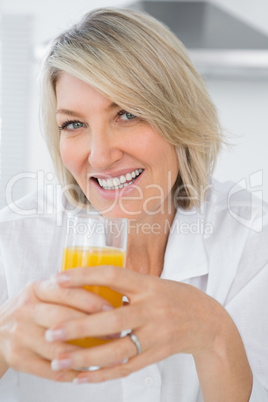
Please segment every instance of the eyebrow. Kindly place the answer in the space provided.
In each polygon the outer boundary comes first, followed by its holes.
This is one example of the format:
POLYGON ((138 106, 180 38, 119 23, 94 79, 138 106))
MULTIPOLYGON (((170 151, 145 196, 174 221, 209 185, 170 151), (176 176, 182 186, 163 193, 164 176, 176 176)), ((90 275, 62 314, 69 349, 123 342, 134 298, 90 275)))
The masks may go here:
POLYGON ((78 116, 76 117, 82 116, 78 113, 67 109, 58 109, 56 113, 57 114, 63 114, 71 116, 78 116))
MULTIPOLYGON (((82 115, 81 113, 66 109, 63 109, 61 108, 57 110, 56 114, 64 114, 70 116, 82 117, 82 115)), ((112 102, 105 108, 105 112, 106 110, 108 111, 117 108, 121 107, 120 106, 114 102, 112 102)))

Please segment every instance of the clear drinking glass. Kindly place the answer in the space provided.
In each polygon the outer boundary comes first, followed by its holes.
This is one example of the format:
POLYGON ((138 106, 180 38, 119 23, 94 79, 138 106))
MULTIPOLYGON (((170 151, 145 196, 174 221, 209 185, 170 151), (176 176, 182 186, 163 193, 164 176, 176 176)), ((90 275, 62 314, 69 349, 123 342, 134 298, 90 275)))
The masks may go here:
MULTIPOLYGON (((76 214, 69 214, 67 218, 66 227, 66 236, 61 270, 63 271, 80 267, 91 267, 97 270, 99 265, 115 265, 124 268, 126 257, 127 238, 128 230, 128 220, 123 218, 106 218, 95 212, 80 212, 76 214)), ((109 288, 110 287, 87 285, 86 289, 106 299, 116 308, 122 306, 122 299, 123 295, 109 288)), ((88 337, 69 341, 72 343, 81 347, 88 347, 97 346, 112 341, 110 340, 88 337)), ((97 369, 97 367, 93 367, 88 369, 97 369)))

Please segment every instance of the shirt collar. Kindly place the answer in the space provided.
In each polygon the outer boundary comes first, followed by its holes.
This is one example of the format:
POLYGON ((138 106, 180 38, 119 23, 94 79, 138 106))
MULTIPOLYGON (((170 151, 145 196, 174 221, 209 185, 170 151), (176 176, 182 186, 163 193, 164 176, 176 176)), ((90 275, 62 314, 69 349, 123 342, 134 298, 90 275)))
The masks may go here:
POLYGON ((164 267, 161 276, 162 279, 168 279, 177 281, 181 281, 192 278, 208 274, 208 259, 204 244, 204 238, 208 237, 210 228, 205 221, 204 213, 198 212, 195 208, 186 213, 183 209, 178 209, 171 227, 165 254, 164 267))

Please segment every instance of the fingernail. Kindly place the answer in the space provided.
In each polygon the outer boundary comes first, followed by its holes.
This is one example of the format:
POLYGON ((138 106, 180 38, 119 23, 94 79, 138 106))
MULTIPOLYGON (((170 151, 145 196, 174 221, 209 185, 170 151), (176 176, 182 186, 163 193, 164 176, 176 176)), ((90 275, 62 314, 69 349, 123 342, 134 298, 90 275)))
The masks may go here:
POLYGON ((109 311, 114 309, 115 308, 111 305, 104 305, 102 308, 103 311, 109 311))
POLYGON ((73 383, 78 385, 81 384, 89 383, 90 381, 91 380, 87 377, 78 377, 74 379, 73 382, 73 383))
POLYGON ((45 289, 47 289, 54 288, 57 284, 55 277, 51 276, 50 278, 42 280, 40 283, 40 286, 45 289))
POLYGON ((51 361, 51 369, 54 371, 62 370, 65 369, 70 368, 72 364, 72 360, 69 358, 65 359, 55 359, 51 361))
POLYGON ((62 284, 67 283, 71 281, 70 275, 69 275, 66 273, 61 273, 57 275, 56 278, 56 282, 60 284, 62 284))
POLYGON ((60 340, 64 340, 66 336, 65 331, 62 329, 58 329, 54 330, 48 329, 45 333, 45 339, 47 342, 51 342, 60 340))

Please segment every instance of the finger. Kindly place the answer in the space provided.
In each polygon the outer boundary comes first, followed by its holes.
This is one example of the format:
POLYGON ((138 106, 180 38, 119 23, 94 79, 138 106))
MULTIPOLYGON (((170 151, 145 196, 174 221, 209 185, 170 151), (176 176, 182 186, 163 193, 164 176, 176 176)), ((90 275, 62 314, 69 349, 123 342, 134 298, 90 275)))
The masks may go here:
POLYGON ((56 276, 56 281, 63 287, 74 287, 88 285, 92 285, 107 286, 118 292, 131 296, 134 296, 140 293, 141 291, 146 289, 147 280, 147 276, 133 271, 114 266, 98 266, 93 269, 85 267, 67 271, 60 273, 56 276))
POLYGON ((129 341, 128 337, 124 337, 117 340, 110 341, 110 342, 105 344, 100 347, 93 347, 80 349, 67 353, 63 353, 58 355, 56 359, 53 360, 52 365, 54 369, 71 368, 75 369, 83 367, 92 367, 90 366, 106 367, 113 366, 117 364, 122 363, 128 358, 136 355, 137 351, 133 344, 129 341))
POLYGON ((46 339, 51 342, 59 340, 64 341, 87 337, 101 337, 119 333, 130 328, 138 328, 146 324, 148 320, 145 309, 139 308, 139 303, 115 309, 111 311, 93 314, 74 320, 64 322, 60 325, 46 331, 46 339))
POLYGON ((127 376, 145 367, 163 359, 161 351, 155 349, 151 349, 146 352, 129 359, 126 363, 120 364, 120 363, 112 367, 105 367, 98 370, 97 371, 85 372, 78 374, 74 381, 75 383, 80 384, 89 382, 92 383, 97 383, 114 379, 122 378, 127 376))
POLYGON ((68 320, 75 320, 81 318, 85 318, 86 314, 73 308, 63 306, 59 305, 44 303, 37 303, 33 308, 33 316, 35 323, 42 327, 46 328, 53 327, 64 322, 68 320))
POLYGON ((56 381, 71 381, 77 376, 77 372, 71 370, 67 371, 63 371, 56 373, 51 370, 51 365, 50 361, 42 357, 31 350, 21 349, 16 351, 18 353, 13 353, 9 360, 9 366, 17 371, 24 372, 38 376, 48 379, 56 381))
POLYGON ((75 345, 67 343, 60 342, 50 343, 46 342, 45 337, 45 330, 41 327, 28 323, 27 328, 27 333, 21 331, 16 335, 16 339, 13 341, 15 346, 11 347, 9 353, 9 359, 12 361, 16 361, 17 357, 28 352, 39 356, 47 360, 52 360, 57 356, 62 353, 68 353, 73 351, 79 349, 79 347, 75 345))
POLYGON ((76 289, 65 288, 58 286, 57 282, 52 279, 42 281, 34 283, 34 291, 37 297, 41 300, 45 302, 52 303, 61 304, 81 310, 87 313, 91 313, 114 308, 108 301, 97 295, 89 291, 82 288, 76 289))
MULTIPOLYGON (((66 321, 72 320, 73 321, 77 320, 78 318, 83 319, 87 316, 83 313, 73 309, 60 306, 42 303, 35 306, 34 313, 34 317, 35 323, 39 326, 38 329, 42 329, 43 333, 41 338, 44 339, 45 335, 44 329, 51 327, 56 327, 62 324, 66 321)), ((121 334, 113 334, 100 338, 108 340, 119 338, 121 334)))
POLYGON ((34 355, 27 355, 27 358, 23 358, 23 364, 17 370, 35 375, 44 378, 55 381, 66 382, 72 382, 77 375, 77 371, 72 370, 68 370, 54 371, 51 369, 51 365, 50 361, 41 358, 34 355))

